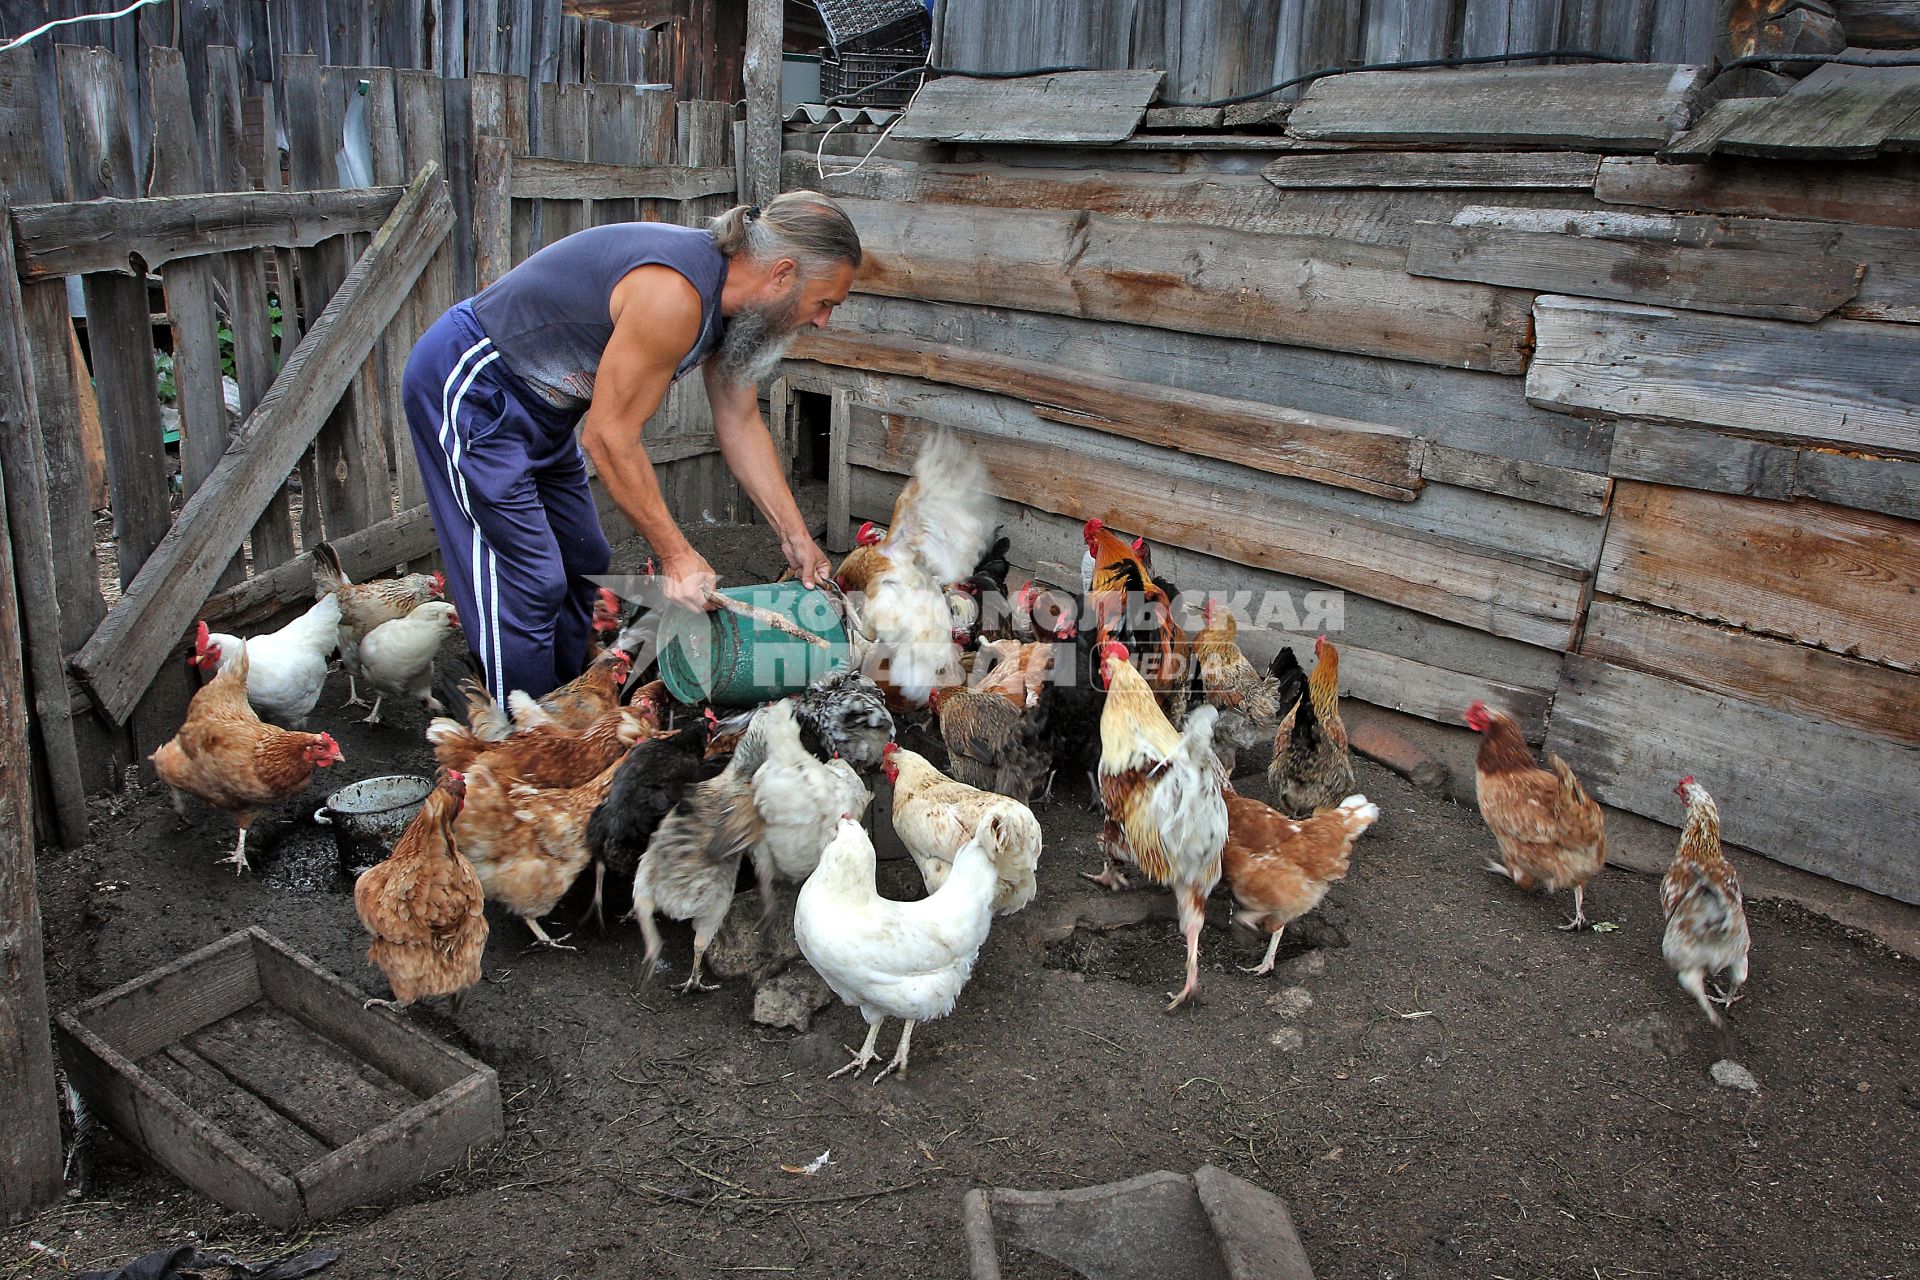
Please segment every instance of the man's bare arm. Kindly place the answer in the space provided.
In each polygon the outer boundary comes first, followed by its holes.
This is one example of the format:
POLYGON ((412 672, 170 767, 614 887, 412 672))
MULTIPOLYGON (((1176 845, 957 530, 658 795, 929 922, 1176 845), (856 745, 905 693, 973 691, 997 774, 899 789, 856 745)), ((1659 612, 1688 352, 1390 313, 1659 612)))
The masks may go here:
POLYGON ((613 500, 659 556, 668 598, 692 608, 706 608, 705 595, 715 581, 710 565, 692 547, 670 515, 643 442, 644 427, 662 404, 678 364, 698 337, 701 309, 698 293, 686 278, 669 267, 638 267, 617 287, 614 298, 614 331, 598 367, 593 398, 581 426, 581 443, 613 500))
POLYGON ((831 570, 825 556, 815 544, 786 482, 784 470, 759 407, 757 389, 725 380, 711 364, 703 371, 719 449, 743 490, 776 531, 789 564, 807 587, 818 586, 831 570))

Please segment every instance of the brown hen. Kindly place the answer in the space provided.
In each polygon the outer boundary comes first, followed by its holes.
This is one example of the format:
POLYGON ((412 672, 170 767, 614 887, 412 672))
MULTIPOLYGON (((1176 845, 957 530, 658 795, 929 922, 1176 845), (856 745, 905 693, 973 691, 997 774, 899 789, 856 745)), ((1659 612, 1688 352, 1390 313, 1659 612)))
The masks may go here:
POLYGON ((1502 857, 1487 862, 1487 870, 1506 876, 1523 889, 1542 888, 1552 893, 1570 888, 1574 891, 1574 916, 1562 929, 1585 929, 1584 887, 1605 863, 1604 815, 1559 756, 1549 756, 1549 771, 1538 768, 1514 719, 1477 701, 1465 713, 1466 724, 1483 735, 1476 759, 1476 794, 1483 819, 1496 838, 1502 857))
POLYGON ((484 914, 484 893, 474 868, 455 846, 454 826, 466 792, 463 775, 448 772, 428 797, 386 860, 364 872, 353 886, 356 914, 373 939, 366 957, 386 974, 394 999, 367 999, 365 1006, 403 1010, 420 998, 451 996, 451 1012, 458 1017, 467 992, 480 981, 482 956, 489 930, 484 914))
POLYGON ((1319 905, 1331 884, 1346 876, 1353 844, 1378 818, 1380 810, 1362 795, 1348 796, 1338 807, 1321 810, 1309 818, 1293 819, 1256 800, 1230 792, 1225 795, 1229 831, 1222 853, 1223 874, 1240 909, 1235 921, 1271 934, 1263 962, 1244 971, 1261 975, 1272 971, 1284 928, 1319 905))

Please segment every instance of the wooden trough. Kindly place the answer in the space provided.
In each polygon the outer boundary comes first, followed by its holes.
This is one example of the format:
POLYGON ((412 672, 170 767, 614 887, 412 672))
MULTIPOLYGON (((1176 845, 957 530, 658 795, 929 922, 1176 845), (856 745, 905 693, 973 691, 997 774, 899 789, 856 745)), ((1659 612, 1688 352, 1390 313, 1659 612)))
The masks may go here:
POLYGON ((496 1072, 404 1021, 363 1009, 363 994, 257 927, 232 935, 58 1016, 60 1055, 78 1092, 126 1139, 192 1187, 227 1207, 284 1230, 380 1199, 460 1161, 469 1148, 499 1139, 504 1134, 496 1072))

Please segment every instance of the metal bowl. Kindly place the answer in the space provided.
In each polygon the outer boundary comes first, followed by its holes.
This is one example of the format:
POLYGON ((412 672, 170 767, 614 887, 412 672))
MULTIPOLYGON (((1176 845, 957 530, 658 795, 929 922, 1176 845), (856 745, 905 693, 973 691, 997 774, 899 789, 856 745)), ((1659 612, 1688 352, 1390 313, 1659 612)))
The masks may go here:
POLYGON ((314 822, 332 828, 343 866, 350 869, 365 858, 369 846, 384 846, 406 829, 435 785, 431 779, 415 775, 387 775, 357 781, 331 793, 325 805, 314 813, 314 822))

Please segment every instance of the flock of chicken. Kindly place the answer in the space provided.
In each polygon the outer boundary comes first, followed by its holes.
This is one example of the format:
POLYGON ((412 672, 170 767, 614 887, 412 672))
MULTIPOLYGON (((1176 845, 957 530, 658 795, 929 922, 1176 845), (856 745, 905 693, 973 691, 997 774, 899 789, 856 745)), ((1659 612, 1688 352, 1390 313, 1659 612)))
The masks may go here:
MULTIPOLYGON (((657 680, 633 690, 632 654, 656 616, 621 620, 619 600, 603 591, 595 622, 602 644, 578 679, 538 699, 515 691, 502 707, 471 677, 459 683, 460 715, 434 718, 427 730, 442 776, 389 857, 357 878, 354 900, 394 999, 367 1002, 396 1009, 435 995, 459 1003, 480 977, 490 899, 524 921, 539 945, 571 950, 541 922, 591 867, 593 916, 601 916, 608 878, 627 883, 652 973, 662 950, 657 915, 692 923, 694 956, 682 991, 709 990, 701 966, 750 861, 763 915, 775 909, 777 882, 796 883, 793 930, 804 958, 872 1030, 844 1072, 873 1064, 882 1020, 905 1020, 896 1054, 875 1078, 906 1068, 913 1025, 952 1010, 995 918, 1031 901, 1043 835, 1028 802, 1084 775, 1105 814, 1099 884, 1120 890, 1135 873, 1172 890, 1186 946, 1185 982, 1166 1006, 1170 1013, 1194 996, 1206 902, 1224 880, 1238 908, 1234 921, 1270 937, 1258 974, 1272 971, 1284 928, 1318 905, 1380 811, 1359 794, 1339 705, 1339 651, 1322 636, 1309 674, 1284 646, 1264 678, 1237 646, 1234 615, 1209 603, 1195 632, 1178 626, 1178 589, 1151 569, 1150 548, 1088 520, 1080 596, 1028 585, 1006 597, 1006 540, 993 541, 979 464, 942 439, 924 451, 884 534, 868 525, 837 574, 855 647, 853 667, 731 720, 675 704, 657 680), (862 822, 876 770, 891 783, 891 824, 919 868, 928 896, 894 901, 876 892, 874 847, 862 822), (1233 789, 1238 755, 1272 732, 1271 807, 1233 789), (947 753, 949 774, 895 741, 895 717, 930 715, 947 753)), ((380 695, 417 697, 434 710, 432 660, 455 616, 428 574, 353 584, 324 545, 316 556, 317 604, 288 628, 244 641, 200 628, 192 662, 214 674, 195 696, 180 732, 152 756, 162 782, 234 815, 241 835, 230 860, 244 870, 247 826, 342 755, 331 737, 265 723, 259 712, 298 726, 313 709, 332 652, 380 695)), ((1474 702, 1464 718, 1483 737, 1476 768, 1480 807, 1500 852, 1487 866, 1522 887, 1574 891, 1573 928, 1585 927, 1583 889, 1606 859, 1602 814, 1561 759, 1539 769, 1512 718, 1474 702)), ((1716 1026, 1746 977, 1748 939, 1738 883, 1721 853, 1713 799, 1689 777, 1677 789, 1689 809, 1685 834, 1663 886, 1667 960, 1716 1026), (1731 985, 1710 996, 1705 979, 1725 970, 1731 985)))

